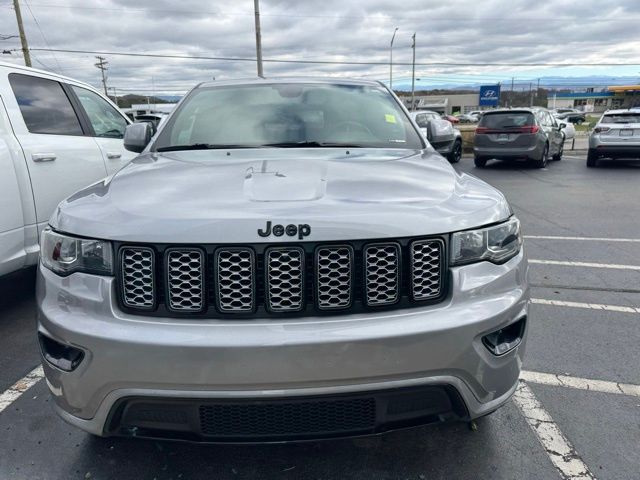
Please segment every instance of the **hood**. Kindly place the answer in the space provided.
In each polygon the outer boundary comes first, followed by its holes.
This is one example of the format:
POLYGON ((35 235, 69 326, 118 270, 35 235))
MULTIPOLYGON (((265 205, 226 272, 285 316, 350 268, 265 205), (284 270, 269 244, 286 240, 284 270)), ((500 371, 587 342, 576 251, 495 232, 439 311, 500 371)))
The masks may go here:
POLYGON ((112 177, 82 190, 61 203, 50 222, 57 230, 88 237, 114 240, 165 243, 226 243, 285 242, 299 239, 287 235, 263 237, 257 234, 258 228, 268 232, 267 223, 284 225, 309 225, 310 233, 304 240, 315 241, 398 237, 439 234, 485 225, 506 219, 510 214, 508 205, 501 193, 473 176, 456 173, 446 160, 432 150, 418 151, 402 149, 317 149, 265 149, 189 151, 144 154, 131 162, 112 177))

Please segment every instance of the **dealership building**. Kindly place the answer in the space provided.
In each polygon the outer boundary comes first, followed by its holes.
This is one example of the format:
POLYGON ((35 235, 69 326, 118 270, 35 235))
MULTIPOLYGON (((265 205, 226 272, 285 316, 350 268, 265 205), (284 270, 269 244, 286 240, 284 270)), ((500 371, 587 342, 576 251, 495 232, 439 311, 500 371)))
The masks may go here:
MULTIPOLYGON (((468 94, 436 95, 435 96, 425 95, 415 96, 414 105, 414 110, 429 110, 446 114, 467 113, 474 110, 483 110, 491 107, 479 107, 479 93, 468 94)), ((411 109, 411 96, 401 97, 407 108, 411 109)))
POLYGON ((549 109, 562 108, 575 108, 587 112, 601 113, 609 109, 622 109, 627 108, 640 107, 640 85, 630 85, 626 86, 610 86, 598 91, 594 88, 587 88, 582 91, 562 92, 548 92, 547 105, 549 109))

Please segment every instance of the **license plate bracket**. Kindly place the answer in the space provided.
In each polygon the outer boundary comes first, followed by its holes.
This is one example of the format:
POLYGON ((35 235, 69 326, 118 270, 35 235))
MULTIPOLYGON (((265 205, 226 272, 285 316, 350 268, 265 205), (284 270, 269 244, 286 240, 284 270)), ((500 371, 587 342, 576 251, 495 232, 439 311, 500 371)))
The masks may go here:
POLYGON ((621 129, 620 132, 620 136, 633 136, 634 132, 634 130, 632 129, 621 129))

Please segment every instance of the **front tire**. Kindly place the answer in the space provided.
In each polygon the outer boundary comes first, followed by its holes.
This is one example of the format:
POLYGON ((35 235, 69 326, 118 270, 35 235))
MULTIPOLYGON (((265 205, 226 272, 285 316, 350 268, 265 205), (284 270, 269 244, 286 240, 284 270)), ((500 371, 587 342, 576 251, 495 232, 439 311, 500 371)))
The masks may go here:
POLYGON ((561 144, 560 145, 558 153, 557 153, 552 157, 554 161, 559 161, 562 159, 564 146, 564 142, 565 142, 564 138, 565 138, 563 134, 563 140, 561 144))
POLYGON ((540 159, 534 161, 534 165, 538 168, 544 168, 547 166, 548 162, 549 145, 547 144, 546 143, 542 154, 540 159))
POLYGON ((486 158, 476 156, 475 155, 474 160, 475 167, 479 168, 483 168, 486 166, 487 160, 486 158))
POLYGON ((598 157, 597 153, 594 149, 590 149, 588 150, 587 159, 587 167, 589 168, 593 168, 597 167, 597 161, 598 157))
POLYGON ((448 161, 453 164, 453 163, 457 163, 461 160, 462 154, 462 143, 460 140, 456 140, 452 149, 452 150, 447 156, 448 161))

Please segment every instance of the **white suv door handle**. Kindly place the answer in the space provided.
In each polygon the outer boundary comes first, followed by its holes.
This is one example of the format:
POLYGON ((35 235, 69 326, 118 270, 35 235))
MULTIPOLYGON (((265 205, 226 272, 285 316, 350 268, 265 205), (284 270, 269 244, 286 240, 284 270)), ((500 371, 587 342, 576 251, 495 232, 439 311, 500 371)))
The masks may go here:
POLYGON ((121 158, 122 154, 121 153, 113 152, 107 152, 107 158, 110 159, 117 159, 121 158))
POLYGON ((55 161, 57 157, 56 154, 52 153, 33 153, 31 156, 33 161, 36 162, 46 162, 55 161))

